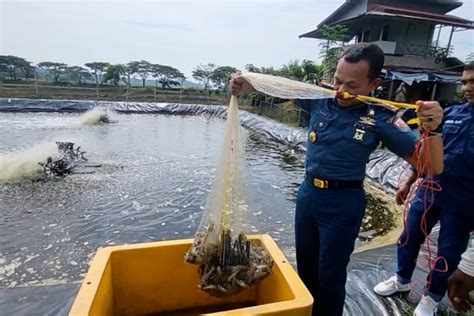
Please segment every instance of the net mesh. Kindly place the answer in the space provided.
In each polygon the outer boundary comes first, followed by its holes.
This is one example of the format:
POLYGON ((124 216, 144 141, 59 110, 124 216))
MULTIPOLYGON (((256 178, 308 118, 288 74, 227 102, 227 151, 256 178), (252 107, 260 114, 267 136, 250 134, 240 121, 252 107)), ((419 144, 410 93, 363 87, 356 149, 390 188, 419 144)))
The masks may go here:
MULTIPOLYGON (((353 95, 348 92, 338 92, 332 89, 327 88, 311 84, 271 75, 249 72, 241 75, 256 91, 275 97, 286 99, 321 99, 333 97, 337 95, 338 98, 347 99, 354 98, 362 102, 374 105, 387 107, 393 110, 404 108, 417 109, 417 105, 408 103, 392 101, 364 95, 353 95)), ((413 120, 413 123, 418 123, 418 121, 413 120)))
POLYGON ((307 83, 296 81, 281 77, 271 75, 249 72, 241 75, 253 88, 259 92, 272 96, 284 99, 318 99, 329 98, 333 95, 335 95, 335 91, 307 83))
POLYGON ((214 296, 222 297, 237 293, 269 275, 271 272, 273 261, 263 246, 247 239, 246 229, 248 225, 246 221, 247 207, 243 198, 241 181, 242 165, 245 160, 240 131, 237 102, 236 98, 232 97, 229 105, 222 149, 219 160, 215 179, 201 223, 197 232, 192 246, 185 255, 185 261, 199 265, 198 271, 201 278, 198 287, 214 296))

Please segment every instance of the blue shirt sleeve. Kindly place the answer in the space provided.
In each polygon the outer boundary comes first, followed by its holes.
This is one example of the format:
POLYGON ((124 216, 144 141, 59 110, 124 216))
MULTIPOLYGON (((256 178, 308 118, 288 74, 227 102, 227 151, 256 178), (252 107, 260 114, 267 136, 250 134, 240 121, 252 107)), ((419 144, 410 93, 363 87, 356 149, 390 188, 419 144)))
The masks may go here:
POLYGON ((315 107, 320 106, 326 105, 332 100, 334 99, 330 98, 324 98, 322 99, 295 99, 293 100, 295 104, 304 110, 310 113, 314 110, 315 107))
POLYGON ((395 116, 387 119, 382 119, 377 122, 379 136, 386 146, 390 150, 396 154, 401 157, 406 157, 412 155, 414 151, 418 137, 418 132, 412 131, 409 127, 401 118, 395 116))

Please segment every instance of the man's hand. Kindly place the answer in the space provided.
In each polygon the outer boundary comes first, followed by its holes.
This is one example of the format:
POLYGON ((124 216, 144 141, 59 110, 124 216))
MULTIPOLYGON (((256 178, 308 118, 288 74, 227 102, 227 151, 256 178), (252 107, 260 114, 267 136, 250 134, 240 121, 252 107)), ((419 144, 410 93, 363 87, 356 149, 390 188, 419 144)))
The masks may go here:
POLYGON ((253 91, 253 87, 242 77, 240 72, 239 72, 232 74, 229 83, 229 91, 230 91, 232 95, 239 95, 247 93, 253 91))
POLYGON ((471 307, 469 300, 469 292, 474 289, 474 277, 467 275, 458 269, 448 278, 448 296, 452 304, 457 311, 468 311, 471 307))
POLYGON ((410 191, 410 185, 406 183, 405 183, 401 185, 396 192, 396 201, 397 205, 403 205, 410 191))
POLYGON ((435 130, 441 124, 443 117, 443 110, 438 102, 434 101, 418 101, 417 104, 419 107, 417 111, 417 114, 421 121, 421 128, 429 132, 435 130))

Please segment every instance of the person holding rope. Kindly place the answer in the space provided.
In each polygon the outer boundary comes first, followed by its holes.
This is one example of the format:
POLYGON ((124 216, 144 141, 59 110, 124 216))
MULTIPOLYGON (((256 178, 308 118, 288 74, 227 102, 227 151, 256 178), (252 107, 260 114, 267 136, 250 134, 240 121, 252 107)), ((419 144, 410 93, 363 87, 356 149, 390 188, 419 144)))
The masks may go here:
MULTIPOLYGON (((429 262, 434 261, 427 279, 425 294, 416 308, 414 314, 418 316, 435 315, 439 303, 446 293, 448 277, 455 271, 463 253, 466 249, 470 238, 470 233, 474 228, 474 122, 474 61, 465 66, 462 78, 462 89, 467 99, 466 103, 446 108, 444 112, 444 121, 442 130, 444 146, 444 172, 432 179, 434 183, 430 184, 426 179, 422 181, 414 198, 411 202, 404 229, 400 237, 397 247, 398 268, 395 275, 375 286, 374 291, 379 295, 388 296, 398 292, 410 291, 411 287, 410 283, 416 264, 421 245, 428 236, 436 223, 440 222, 437 257, 432 260, 428 258, 429 262), (439 188, 432 192, 428 192, 433 185, 439 188)), ((409 193, 412 185, 421 175, 414 170, 397 192, 397 204, 403 204, 409 193)))
MULTIPOLYGON (((342 315, 345 297, 346 270, 360 227, 365 212, 366 200, 363 187, 366 165, 370 155, 382 140, 389 149, 415 166, 421 162, 426 167, 424 171, 428 173, 440 173, 443 168, 443 143, 437 131, 444 114, 438 102, 418 102, 418 114, 422 119, 421 126, 429 136, 420 141, 416 133, 411 131, 405 122, 396 116, 393 109, 372 103, 364 103, 359 100, 368 100, 368 95, 381 83, 379 78, 384 62, 384 52, 374 44, 361 43, 350 47, 339 60, 333 82, 337 98, 310 100, 296 100, 297 104, 311 114, 305 167, 306 175, 297 195, 295 223, 295 231, 297 266, 299 275, 315 299, 313 314, 323 316, 342 315)), ((241 76, 234 74, 229 84, 231 94, 239 94, 252 91, 252 86, 241 76)))

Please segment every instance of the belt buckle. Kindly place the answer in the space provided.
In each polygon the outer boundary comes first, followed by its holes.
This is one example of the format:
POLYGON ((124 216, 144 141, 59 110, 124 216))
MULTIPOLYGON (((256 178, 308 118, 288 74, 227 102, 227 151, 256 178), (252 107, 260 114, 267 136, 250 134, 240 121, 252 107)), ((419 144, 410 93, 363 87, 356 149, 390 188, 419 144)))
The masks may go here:
POLYGON ((314 186, 322 189, 327 189, 328 187, 328 181, 326 180, 315 178, 314 177, 313 182, 314 186))

